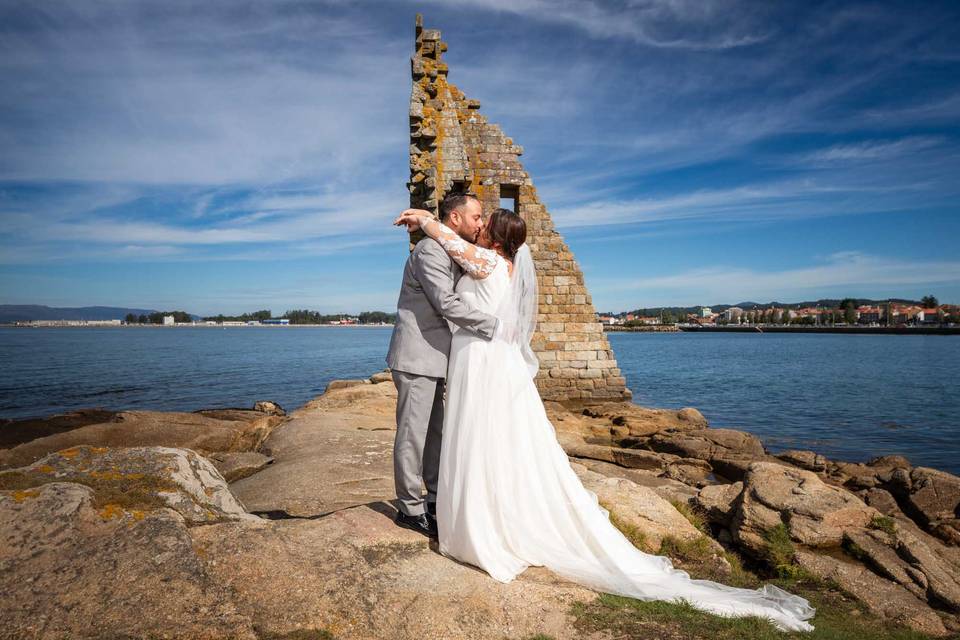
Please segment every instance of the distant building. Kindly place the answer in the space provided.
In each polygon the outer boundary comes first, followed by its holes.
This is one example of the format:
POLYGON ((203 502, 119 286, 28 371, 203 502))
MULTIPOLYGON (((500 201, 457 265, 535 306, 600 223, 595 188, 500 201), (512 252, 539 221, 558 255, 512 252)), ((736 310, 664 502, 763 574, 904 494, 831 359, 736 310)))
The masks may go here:
POLYGON ((289 325, 289 318, 271 318, 269 319, 261 320, 262 324, 269 325, 289 325))
POLYGON ((882 315, 882 311, 880 307, 864 305, 857 308, 858 322, 866 324, 872 324, 880 322, 882 315))
POLYGON ((738 322, 743 314, 743 309, 738 307, 730 307, 723 312, 723 317, 726 322, 738 322))
POLYGON ((709 318, 713 315, 710 307, 700 307, 700 311, 699 314, 700 318, 709 318))
POLYGON ((163 316, 163 325, 166 326, 172 326, 176 323, 175 322, 174 316, 170 315, 165 315, 167 316, 163 316))
POLYGON ((921 309, 916 315, 917 322, 921 324, 935 324, 940 322, 939 313, 939 309, 934 308, 932 309, 921 309))

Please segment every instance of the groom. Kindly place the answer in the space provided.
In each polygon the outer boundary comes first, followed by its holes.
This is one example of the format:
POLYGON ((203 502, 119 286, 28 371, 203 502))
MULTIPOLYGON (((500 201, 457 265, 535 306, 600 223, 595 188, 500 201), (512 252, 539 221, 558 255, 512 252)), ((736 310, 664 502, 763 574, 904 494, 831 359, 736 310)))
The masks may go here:
MULTIPOLYGON (((451 338, 449 321, 488 340, 494 337, 498 322, 495 317, 473 309, 463 301, 454 289, 463 271, 437 242, 426 238, 417 243, 406 262, 398 302, 397 318, 392 335, 387 358, 398 393, 396 415, 397 429, 394 446, 394 464, 395 486, 399 504, 396 524, 432 536, 437 536, 436 503, 443 420, 444 389, 451 338), (421 494, 421 479, 427 488, 426 505, 421 494)), ((439 207, 440 221, 468 242, 475 242, 482 225, 482 206, 472 194, 451 194, 444 198, 439 207)))

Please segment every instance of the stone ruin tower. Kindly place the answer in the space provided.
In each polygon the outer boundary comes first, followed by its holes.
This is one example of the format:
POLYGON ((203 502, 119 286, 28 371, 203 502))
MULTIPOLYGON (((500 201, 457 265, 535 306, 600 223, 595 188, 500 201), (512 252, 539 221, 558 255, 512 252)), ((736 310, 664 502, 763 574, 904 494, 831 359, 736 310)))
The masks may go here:
MULTIPOLYGON (((524 150, 479 112, 480 102, 469 98, 447 80, 448 69, 441 56, 447 49, 438 30, 422 28, 422 16, 416 15, 415 52, 411 60, 412 88, 410 107, 410 205, 437 213, 440 200, 452 190, 468 190, 478 196, 486 213, 502 205, 519 213, 527 223, 528 241, 538 274, 539 314, 533 346, 541 364, 536 383, 543 399, 583 404, 632 398, 598 319, 578 264, 554 226, 519 158, 524 150)), ((411 247, 422 235, 411 236, 411 247)))

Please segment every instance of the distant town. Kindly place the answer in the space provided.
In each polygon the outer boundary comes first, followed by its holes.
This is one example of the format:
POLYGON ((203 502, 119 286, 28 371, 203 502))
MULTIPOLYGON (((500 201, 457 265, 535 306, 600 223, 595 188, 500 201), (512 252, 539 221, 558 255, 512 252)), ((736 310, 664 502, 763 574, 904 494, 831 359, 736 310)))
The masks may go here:
POLYGON ((875 327, 950 326, 960 325, 960 305, 940 304, 936 297, 927 296, 918 301, 893 300, 876 301, 848 298, 840 300, 824 300, 794 304, 767 303, 747 303, 719 308, 710 307, 641 309, 617 314, 598 314, 599 321, 609 327, 648 327, 672 325, 726 326, 737 325, 756 326, 787 325, 810 326, 871 326, 875 327))
MULTIPOLYGON (((786 326, 797 327, 960 327, 960 305, 942 304, 932 295, 917 301, 899 299, 882 301, 848 298, 837 300, 824 299, 797 303, 768 303, 744 302, 733 305, 645 308, 617 313, 598 313, 597 318, 607 329, 670 330, 686 327, 786 326)), ((19 326, 45 327, 56 326, 367 326, 393 326, 397 314, 378 311, 368 311, 357 314, 326 314, 304 309, 287 311, 278 317, 266 309, 233 316, 222 315, 202 317, 182 311, 131 310, 117 307, 52 308, 35 305, 30 306, 0 305, 0 323, 19 326)))
POLYGON ((301 326, 392 326, 395 320, 396 314, 375 311, 361 313, 355 316, 347 314, 327 314, 306 310, 289 311, 279 317, 274 317, 270 310, 261 310, 255 312, 233 316, 220 315, 207 317, 198 317, 183 311, 157 311, 146 313, 128 313, 122 318, 105 319, 101 318, 53 318, 22 320, 17 320, 12 323, 18 326, 51 327, 84 326, 280 326, 296 325, 301 326))

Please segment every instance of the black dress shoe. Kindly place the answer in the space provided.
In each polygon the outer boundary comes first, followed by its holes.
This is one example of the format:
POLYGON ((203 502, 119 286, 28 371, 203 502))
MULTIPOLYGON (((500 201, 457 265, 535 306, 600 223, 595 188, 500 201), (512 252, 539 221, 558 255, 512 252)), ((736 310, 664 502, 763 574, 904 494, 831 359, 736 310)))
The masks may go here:
POLYGON ((431 537, 437 537, 436 522, 425 513, 414 516, 408 515, 399 510, 394 522, 399 526, 410 529, 431 537))

